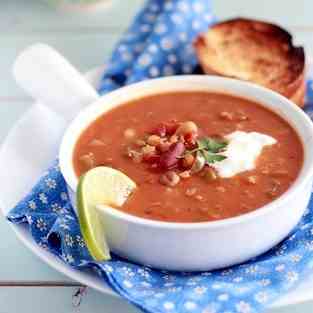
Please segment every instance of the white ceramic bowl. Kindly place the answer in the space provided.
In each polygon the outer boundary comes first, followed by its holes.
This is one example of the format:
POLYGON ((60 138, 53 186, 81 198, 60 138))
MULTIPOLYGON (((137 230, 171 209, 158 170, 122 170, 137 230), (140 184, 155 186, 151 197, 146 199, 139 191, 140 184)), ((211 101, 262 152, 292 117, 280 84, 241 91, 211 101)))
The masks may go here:
POLYGON ((174 223, 153 221, 126 214, 114 209, 109 209, 103 213, 102 217, 107 231, 106 235, 108 243, 112 252, 133 261, 154 267, 171 270, 185 270, 192 271, 217 269, 245 261, 268 250, 287 236, 299 221, 309 201, 313 176, 313 124, 303 111, 284 97, 267 89, 245 82, 226 78, 210 76, 188 75, 155 79, 131 85, 110 93, 100 98, 94 103, 80 112, 67 129, 63 138, 59 155, 61 170, 73 200, 78 181, 74 171, 72 160, 74 147, 81 133, 98 117, 104 113, 131 100, 149 95, 177 91, 202 91, 226 93, 255 101, 275 112, 286 120, 297 132, 304 146, 304 164, 299 176, 289 190, 273 202, 250 213, 219 221, 195 223, 174 223))

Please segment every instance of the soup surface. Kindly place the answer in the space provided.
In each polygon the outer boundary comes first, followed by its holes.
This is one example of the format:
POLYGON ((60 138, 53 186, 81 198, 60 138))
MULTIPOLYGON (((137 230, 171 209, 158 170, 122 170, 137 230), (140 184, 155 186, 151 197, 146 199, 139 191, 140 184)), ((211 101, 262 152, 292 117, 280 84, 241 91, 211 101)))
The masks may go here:
POLYGON ((91 168, 102 165, 110 166, 123 172, 136 182, 138 187, 119 210, 148 219, 175 222, 199 222, 223 219, 250 212, 274 200, 287 190, 299 174, 303 160, 303 147, 296 133, 290 125, 279 116, 256 103, 229 95, 203 92, 181 92, 154 95, 138 99, 125 104, 106 113, 93 122, 81 135, 76 145, 73 158, 74 167, 78 177, 91 168), (244 144, 237 144, 229 138, 239 138, 233 135, 244 135, 244 144), (255 131, 259 137, 259 142, 245 140, 255 131), (242 160, 254 153, 258 157, 253 160, 242 160))

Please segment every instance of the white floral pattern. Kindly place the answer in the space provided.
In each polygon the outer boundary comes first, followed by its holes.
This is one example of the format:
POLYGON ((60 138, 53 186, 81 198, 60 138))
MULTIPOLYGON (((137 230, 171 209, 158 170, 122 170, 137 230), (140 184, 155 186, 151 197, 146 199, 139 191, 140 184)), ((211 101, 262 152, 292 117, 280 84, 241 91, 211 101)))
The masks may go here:
POLYGON ((163 306, 165 310, 168 310, 169 311, 174 309, 175 307, 174 303, 170 302, 166 301, 168 302, 164 302, 163 306))
POLYGON ((56 213, 64 213, 63 209, 62 211, 62 206, 58 203, 53 203, 51 206, 52 211, 56 213))
POLYGON ((34 211, 37 207, 36 202, 34 200, 30 200, 28 203, 29 208, 33 209, 34 211))
POLYGON ((64 239, 67 246, 72 247, 73 247, 74 243, 74 241, 72 237, 70 236, 72 235, 66 234, 65 235, 65 239, 64 239))
POLYGON ((68 200, 68 196, 66 192, 62 192, 61 191, 60 196, 63 201, 67 201, 68 200))
POLYGON ((84 248, 85 247, 85 243, 83 239, 80 235, 76 235, 76 240, 78 244, 81 248, 84 248))
POLYGON ((47 225, 45 221, 41 218, 39 218, 36 223, 36 227, 42 232, 46 230, 47 230, 47 225))
POLYGON ((221 294, 216 298, 220 301, 227 301, 229 299, 229 295, 225 293, 223 294, 221 294))
POLYGON ((54 179, 48 178, 46 180, 46 184, 48 188, 53 189, 55 189, 57 186, 56 181, 54 179))
POLYGON ((302 258, 302 256, 298 254, 294 254, 290 256, 291 261, 297 263, 298 261, 299 263, 302 258))
POLYGON ((256 301, 260 303, 264 303, 268 301, 268 296, 266 292, 262 291, 257 293, 256 294, 254 297, 256 301))
MULTIPOLYGON (((313 266, 313 199, 311 202, 300 224, 289 238, 261 257, 253 259, 249 263, 218 271, 198 273, 169 273, 165 271, 159 271, 137 265, 118 258, 112 254, 112 260, 98 263, 92 260, 80 231, 76 215, 70 205, 65 183, 56 161, 42 177, 29 194, 8 215, 9 220, 14 223, 28 223, 30 233, 40 246, 58 256, 73 267, 93 269, 96 275, 109 282, 115 289, 132 302, 136 303, 149 313, 163 312, 228 313, 253 313, 261 311, 281 293, 295 286, 298 281, 304 279, 313 266)), ((207 29, 209 23, 214 21, 210 6, 210 1, 178 0, 148 0, 147 4, 118 44, 106 69, 101 82, 100 92, 104 93, 124 85, 145 79, 168 75, 193 73, 196 65, 196 60, 191 43, 196 34, 207 29)), ((312 76, 308 82, 306 111, 313 117, 313 94, 312 76)))
POLYGON ((278 264, 275 268, 276 271, 281 272, 285 270, 285 265, 283 264, 278 264))
POLYGON ((242 281, 243 279, 243 277, 236 277, 232 280, 237 283, 238 283, 242 281))
POLYGON ((61 228, 64 230, 69 230, 70 228, 70 227, 66 222, 64 219, 60 221, 59 226, 61 228))
POLYGON ((263 279, 259 281, 259 284, 264 287, 265 287, 271 284, 271 280, 269 279, 263 279))
POLYGON ((199 287, 195 287, 193 291, 194 291, 195 294, 202 295, 205 293, 206 293, 206 292, 208 288, 204 286, 197 286, 199 287))
POLYGON ((133 286, 133 285, 129 280, 125 280, 124 279, 123 284, 126 288, 132 288, 133 286))
POLYGON ((142 268, 138 269, 137 273, 144 278, 148 279, 149 277, 150 279, 150 274, 148 269, 146 268, 142 268))
POLYGON ((185 301, 184 307, 188 310, 195 310, 197 308, 197 304, 195 302, 187 301, 186 303, 185 301))
POLYGON ((132 271, 132 269, 126 266, 125 265, 122 269, 124 276, 128 277, 132 277, 136 274, 132 271))
POLYGON ((256 274, 258 271, 259 270, 258 265, 251 265, 253 266, 249 266, 246 270, 246 273, 249 274, 256 274))
POLYGON ((287 271, 286 277, 288 282, 291 283, 295 283, 298 279, 298 273, 294 271, 289 271, 288 273, 287 271))
POLYGON ((251 308, 250 304, 244 301, 240 301, 237 305, 236 303, 236 309, 238 313, 249 313, 251 312, 251 308))
POLYGON ((40 193, 39 195, 39 199, 43 204, 47 204, 48 202, 48 200, 45 194, 46 193, 40 193))
POLYGON ((70 254, 65 254, 63 255, 62 255, 65 262, 69 263, 70 264, 74 263, 74 259, 72 255, 70 254))

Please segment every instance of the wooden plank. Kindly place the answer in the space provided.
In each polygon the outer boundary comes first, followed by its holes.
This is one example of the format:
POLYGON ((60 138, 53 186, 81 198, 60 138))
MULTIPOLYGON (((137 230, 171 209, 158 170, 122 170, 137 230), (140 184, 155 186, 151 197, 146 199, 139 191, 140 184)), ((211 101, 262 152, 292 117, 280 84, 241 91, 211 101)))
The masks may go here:
POLYGON ((57 281, 24 281, 14 280, 6 281, 0 280, 0 287, 16 287, 14 288, 21 287, 40 287, 45 288, 64 287, 85 287, 80 284, 75 282, 57 281))
POLYGON ((285 25, 291 25, 303 27, 309 26, 313 26, 312 14, 313 10, 313 1, 309 0, 285 1, 287 0, 268 0, 256 1, 238 0, 234 1, 224 0, 213 0, 213 6, 215 9, 216 15, 221 18, 227 18, 241 16, 253 17, 267 20, 285 25))
POLYGON ((22 35, 15 36, 7 35, 1 35, 1 44, 0 72, 6 74, 2 74, 2 78, 0 84, 0 98, 22 98, 27 99, 25 94, 16 84, 12 76, 11 71, 13 63, 19 52, 34 43, 42 42, 54 47, 73 63, 77 68, 84 72, 96 66, 103 64, 107 59, 110 54, 113 45, 121 33, 107 34, 98 33, 94 34, 83 34, 63 33, 65 34, 52 33, 48 34, 44 33, 37 33, 26 36, 22 35))
MULTIPOLYGON (((12 288, 8 287, 0 288, 0 309, 1 313, 18 313, 22 312, 41 313, 56 313, 54 312, 64 313, 76 312, 83 313, 117 313, 121 312, 134 313, 140 313, 141 311, 130 304, 126 300, 102 294, 96 291, 89 289, 87 291, 80 299, 73 299, 73 295, 77 292, 77 288, 73 287, 62 288, 62 287, 43 288, 31 287, 12 288), (78 307, 73 304, 80 300, 80 304, 78 307)), ((312 313, 312 304, 311 302, 305 303, 277 309, 266 310, 266 313, 293 313, 297 312, 306 313, 312 313)))
POLYGON ((114 297, 105 295, 90 289, 79 299, 73 299, 73 295, 77 292, 77 288, 73 287, 61 288, 63 287, 46 288, 28 287, 14 288, 0 288, 0 313, 18 313, 22 312, 41 313, 43 312, 48 313, 69 313, 73 312, 86 313, 116 313, 120 312, 135 313, 140 313, 140 311, 128 303, 124 300, 114 297), (74 306, 80 299, 81 301, 79 307, 74 306))
MULTIPOLYGON (((31 0, 24 1, 16 0, 2 1, 0 13, 0 27, 2 31, 13 35, 16 33, 32 33, 40 31, 53 32, 76 31, 79 33, 85 30, 117 30, 124 29, 145 0, 109 0, 112 4, 106 9, 89 14, 83 13, 64 12, 48 6, 45 1, 31 0)), ((270 0, 256 1, 239 0, 235 1, 223 0, 213 0, 214 11, 219 18, 227 18, 235 16, 249 16, 264 19, 268 19, 286 25, 313 26, 312 16, 313 4, 312 0, 304 0, 292 1, 278 0, 274 1, 270 0)))
POLYGON ((2 32, 13 35, 17 33, 24 33, 49 32, 54 32, 75 31, 79 33, 83 30, 105 30, 124 29, 137 11, 144 0, 111 0, 111 5, 106 9, 91 13, 85 13, 65 12, 48 5, 45 0, 28 0, 26 1, 14 0, 8 1, 1 1, 0 12, 0 28, 2 32))

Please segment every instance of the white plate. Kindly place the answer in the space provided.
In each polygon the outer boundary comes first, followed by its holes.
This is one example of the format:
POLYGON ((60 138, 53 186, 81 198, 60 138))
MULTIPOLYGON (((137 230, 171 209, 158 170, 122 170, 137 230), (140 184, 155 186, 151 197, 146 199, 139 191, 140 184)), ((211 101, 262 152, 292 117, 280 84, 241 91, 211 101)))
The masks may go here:
MULTIPOLYGON (((23 197, 36 182, 38 178, 56 157, 60 141, 65 125, 53 112, 39 104, 34 104, 13 127, 3 144, 0 150, 0 164, 5 164, 5 167, 1 168, 0 175, 0 181, 4 181, 7 183, 1 186, 0 206, 4 215, 23 197)), ((22 225, 18 225, 10 224, 13 230, 21 241, 32 251, 44 261, 51 266, 69 277, 85 285, 96 289, 106 294, 117 295, 101 280, 95 274, 74 269, 55 256, 39 247, 31 237, 26 227, 22 225)), ((303 282, 293 291, 285 295, 270 307, 280 307, 306 301, 313 300, 313 277, 303 282)), ((87 73, 86 78, 97 88, 103 68, 98 68, 87 73)))

